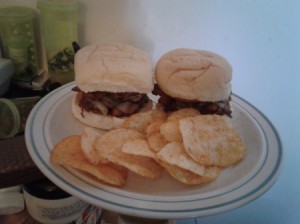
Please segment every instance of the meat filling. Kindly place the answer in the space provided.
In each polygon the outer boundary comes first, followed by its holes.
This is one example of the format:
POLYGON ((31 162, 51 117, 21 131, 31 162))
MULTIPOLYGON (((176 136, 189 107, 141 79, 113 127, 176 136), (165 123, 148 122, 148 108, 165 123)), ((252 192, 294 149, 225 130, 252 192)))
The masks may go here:
POLYGON ((198 101, 191 101, 180 99, 173 98, 166 94, 161 90, 157 84, 156 84, 152 93, 155 95, 159 95, 160 97, 157 102, 163 105, 165 111, 168 112, 176 111, 176 110, 184 108, 192 108, 196 109, 202 114, 209 114, 226 115, 230 117, 231 117, 231 113, 232 113, 230 104, 231 98, 230 96, 227 100, 225 100, 212 102, 198 101))
POLYGON ((128 92, 120 93, 114 93, 101 91, 85 93, 81 91, 77 86, 72 90, 78 92, 77 98, 78 104, 82 109, 81 115, 84 116, 84 111, 90 112, 103 115, 109 115, 119 117, 124 117, 129 116, 141 110, 144 106, 149 101, 149 97, 145 94, 139 93, 132 93, 128 92))

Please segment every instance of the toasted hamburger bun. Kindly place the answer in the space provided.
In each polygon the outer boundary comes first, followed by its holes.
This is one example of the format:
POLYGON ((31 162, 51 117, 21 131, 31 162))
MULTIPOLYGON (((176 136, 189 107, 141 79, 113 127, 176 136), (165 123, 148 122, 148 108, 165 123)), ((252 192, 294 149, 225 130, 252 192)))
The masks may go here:
MULTIPOLYGON (((83 93, 108 92, 113 94, 118 93, 124 94, 129 93, 147 94, 152 91, 154 85, 153 82, 153 74, 151 60, 147 53, 141 50, 131 46, 122 44, 96 44, 94 45, 89 45, 80 49, 75 56, 74 68, 75 72, 75 83, 81 92, 75 94, 72 103, 72 111, 74 116, 81 122, 89 126, 104 129, 111 129, 119 127, 123 123, 124 117, 120 117, 114 116, 108 113, 96 113, 92 111, 85 110, 85 108, 78 105, 83 93)), ((147 109, 152 108, 152 103, 150 100, 146 103, 136 112, 147 109)), ((103 107, 101 111, 109 111, 108 108, 103 107)))
POLYGON ((161 57, 158 61, 155 70, 155 77, 158 85, 163 92, 174 98, 195 101, 221 101, 227 99, 231 93, 231 89, 232 67, 224 57, 208 51, 180 48, 168 52, 161 57))
POLYGON ((147 93, 152 91, 153 87, 153 75, 151 59, 146 52, 132 46, 121 44, 97 44, 84 47, 77 52, 75 56, 74 68, 75 72, 75 81, 78 87, 84 92, 104 91, 117 93, 118 92, 132 92, 147 93))

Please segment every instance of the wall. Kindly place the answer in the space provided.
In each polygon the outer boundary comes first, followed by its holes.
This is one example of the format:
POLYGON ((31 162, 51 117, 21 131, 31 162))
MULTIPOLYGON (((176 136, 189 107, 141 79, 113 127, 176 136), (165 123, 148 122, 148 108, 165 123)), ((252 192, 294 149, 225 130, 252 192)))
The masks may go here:
MULTIPOLYGON (((255 104, 265 112, 272 111, 279 111, 272 113, 272 120, 279 118, 285 120, 280 128, 285 130, 289 129, 289 116, 282 117, 282 111, 292 106, 286 101, 272 100, 282 94, 289 102, 293 102, 293 108, 295 108, 299 91, 300 76, 296 73, 300 71, 300 24, 300 2, 296 0, 271 0, 257 1, 249 0, 245 1, 231 0, 189 0, 185 1, 177 0, 154 0, 150 1, 142 0, 79 0, 79 40, 81 45, 97 42, 106 42, 110 41, 127 43, 143 49, 150 53, 154 63, 165 52, 176 47, 186 47, 210 50, 221 54, 227 58, 234 68, 233 85, 233 91, 251 102, 255 101, 255 104)), ((32 7, 36 5, 36 0, 0 0, 0 7, 17 4, 32 7)), ((299 112, 299 103, 295 109, 286 111, 294 116, 299 112)))

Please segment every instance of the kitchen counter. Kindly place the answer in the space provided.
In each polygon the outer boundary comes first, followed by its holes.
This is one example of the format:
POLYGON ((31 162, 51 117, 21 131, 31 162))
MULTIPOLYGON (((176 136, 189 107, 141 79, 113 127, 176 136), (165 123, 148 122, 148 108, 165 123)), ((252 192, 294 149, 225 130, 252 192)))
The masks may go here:
MULTIPOLYGON (((20 134, 12 138, 4 139, 0 139, 0 188, 10 187, 11 186, 28 183, 32 181, 38 180, 44 177, 44 176, 36 166, 32 160, 28 152, 26 146, 24 134, 20 134)), ((24 97, 39 96, 44 97, 49 91, 44 90, 42 91, 36 91, 28 89, 23 88, 11 82, 9 90, 0 98, 9 98, 7 99, 24 97)))
POLYGON ((44 177, 44 176, 36 166, 29 155, 26 147, 25 140, 23 135, 20 135, 13 138, 8 139, 0 140, 0 188, 4 188, 13 186, 27 183, 38 180, 44 177))

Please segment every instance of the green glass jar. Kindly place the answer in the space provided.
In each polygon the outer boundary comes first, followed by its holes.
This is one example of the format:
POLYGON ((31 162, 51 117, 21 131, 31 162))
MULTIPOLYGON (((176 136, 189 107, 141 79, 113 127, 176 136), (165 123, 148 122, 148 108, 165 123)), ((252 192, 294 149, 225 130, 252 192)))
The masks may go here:
POLYGON ((3 46, 3 53, 4 57, 12 60, 15 68, 15 72, 12 79, 18 81, 31 82, 38 74, 38 68, 39 70, 37 53, 36 34, 34 24, 35 13, 34 10, 26 7, 15 6, 0 8, 0 30, 1 38, 3 46))
POLYGON ((47 61, 48 67, 48 71, 49 77, 52 82, 59 82, 61 85, 74 80, 74 51, 72 45, 73 41, 78 41, 78 30, 77 17, 78 5, 76 0, 37 0, 37 6, 40 11, 41 23, 41 28, 44 42, 47 61))

